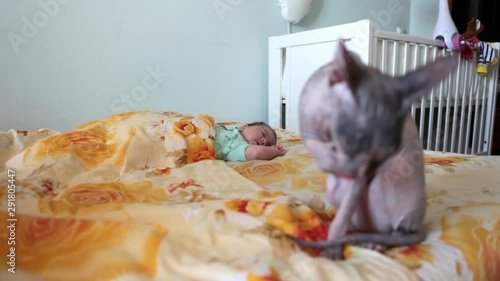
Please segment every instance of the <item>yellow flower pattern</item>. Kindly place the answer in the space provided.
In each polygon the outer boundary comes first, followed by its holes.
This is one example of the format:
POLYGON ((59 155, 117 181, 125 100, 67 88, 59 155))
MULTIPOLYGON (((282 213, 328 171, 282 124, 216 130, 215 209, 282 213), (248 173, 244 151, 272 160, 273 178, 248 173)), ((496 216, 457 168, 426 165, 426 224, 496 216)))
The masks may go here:
MULTIPOLYGON (((144 225, 140 228, 127 223, 112 221, 97 221, 73 218, 57 218, 37 217, 26 215, 20 215, 18 219, 15 248, 19 269, 39 276, 48 280, 104 280, 112 278, 110 268, 121 268, 128 272, 139 272, 148 276, 155 276, 158 247, 167 233, 165 228, 144 225), (122 247, 123 243, 133 238, 138 239, 143 239, 142 244, 136 244, 137 249, 122 247), (126 254, 132 254, 136 249, 144 253, 135 260, 126 258, 126 254), (99 267, 95 267, 95 261, 99 259, 99 267), (92 270, 93 267, 100 270, 92 270)), ((3 234, 0 240, 2 253, 7 252, 8 246, 6 238, 3 234)), ((0 218, 4 221, 8 218, 6 211, 0 211, 0 218)), ((6 271, 4 265, 2 270, 6 271)))
MULTIPOLYGON (((326 240, 330 223, 336 216, 336 206, 331 206, 326 193, 326 173, 320 170, 302 143, 299 135, 277 128, 278 142, 288 150, 287 154, 269 161, 227 162, 217 160, 214 145, 216 120, 210 115, 169 112, 132 111, 85 123, 66 133, 19 131, 0 132, 4 136, 24 142, 2 148, 6 155, 0 177, 0 226, 4 231, 0 232, 0 280, 252 280, 256 281, 301 280, 435 280, 436 276, 444 280, 500 280, 497 268, 500 263, 500 199, 499 158, 426 152, 427 210, 425 226, 429 236, 422 244, 391 248, 381 253, 348 244, 344 250, 346 261, 336 262, 317 257, 322 250, 299 247, 283 235, 288 233, 309 241, 326 240), (9 204, 15 182, 15 214, 9 204), (11 259, 15 266, 15 275, 9 272, 11 259), (8 170, 15 172, 15 180, 8 176, 8 170), (8 257, 14 248, 16 257, 8 257)), ((240 125, 228 121, 226 125, 240 125)))
POLYGON ((81 212, 83 211, 88 212, 103 211, 105 208, 109 210, 115 210, 120 208, 125 204, 139 203, 158 204, 168 200, 168 193, 163 189, 157 188, 153 188, 151 182, 147 181, 129 184, 118 182, 94 183, 84 183, 65 188, 57 195, 48 197, 44 197, 39 200, 40 211, 57 215, 67 213, 81 212))

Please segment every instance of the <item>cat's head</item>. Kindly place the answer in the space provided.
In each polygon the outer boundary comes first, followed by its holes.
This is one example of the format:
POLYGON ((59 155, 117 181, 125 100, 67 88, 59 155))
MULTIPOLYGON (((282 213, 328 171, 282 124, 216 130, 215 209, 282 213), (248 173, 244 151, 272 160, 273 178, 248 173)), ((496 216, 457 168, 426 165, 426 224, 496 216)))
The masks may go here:
POLYGON ((383 74, 379 71, 362 63, 357 55, 347 50, 343 43, 339 43, 333 59, 330 64, 329 78, 324 80, 328 85, 330 100, 334 106, 328 128, 323 137, 329 142, 331 150, 329 162, 331 166, 331 172, 341 174, 348 177, 358 177, 366 172, 373 173, 386 160, 397 152, 401 146, 404 121, 413 103, 429 93, 431 89, 454 70, 457 65, 457 59, 453 57, 442 57, 403 76, 393 77, 383 74))

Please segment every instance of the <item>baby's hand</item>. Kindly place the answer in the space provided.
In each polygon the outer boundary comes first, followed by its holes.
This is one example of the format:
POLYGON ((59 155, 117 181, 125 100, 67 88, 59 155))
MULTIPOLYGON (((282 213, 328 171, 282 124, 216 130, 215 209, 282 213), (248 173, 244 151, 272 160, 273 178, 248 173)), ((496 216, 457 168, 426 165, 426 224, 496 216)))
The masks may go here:
POLYGON ((280 155, 284 155, 288 152, 287 151, 283 146, 279 145, 276 145, 272 146, 272 147, 280 151, 280 155))

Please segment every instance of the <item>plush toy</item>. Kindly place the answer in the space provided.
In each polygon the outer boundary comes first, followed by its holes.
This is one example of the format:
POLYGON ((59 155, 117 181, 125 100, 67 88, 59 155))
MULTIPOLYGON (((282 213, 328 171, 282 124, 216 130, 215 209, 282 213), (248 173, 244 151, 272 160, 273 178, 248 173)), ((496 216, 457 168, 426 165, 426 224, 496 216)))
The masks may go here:
POLYGON ((467 26, 467 27, 466 31, 462 34, 465 40, 469 40, 474 37, 476 37, 477 39, 478 34, 482 32, 484 28, 484 26, 479 20, 472 17, 467 26))
POLYGON ((469 21, 466 31, 456 39, 459 43, 460 48, 462 56, 464 59, 468 60, 472 59, 474 55, 475 50, 478 54, 478 64, 476 70, 478 74, 482 75, 486 75, 488 71, 487 69, 487 65, 493 65, 499 62, 496 54, 496 50, 492 48, 490 44, 479 40, 478 37, 479 33, 484 29, 484 25, 477 19, 473 18, 469 21))

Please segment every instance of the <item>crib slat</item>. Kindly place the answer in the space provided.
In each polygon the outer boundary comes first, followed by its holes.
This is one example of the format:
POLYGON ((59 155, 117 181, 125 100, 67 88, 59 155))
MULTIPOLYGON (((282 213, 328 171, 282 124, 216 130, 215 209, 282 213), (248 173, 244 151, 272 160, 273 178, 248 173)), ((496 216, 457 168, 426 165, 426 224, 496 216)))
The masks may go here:
MULTIPOLYGON (((467 79, 461 79, 462 86, 461 97, 461 103, 459 121, 460 119, 459 126, 459 130, 458 147, 457 152, 460 153, 464 153, 464 129, 465 109, 466 104, 465 103, 467 99, 466 94, 468 94, 469 93, 467 87, 467 79)), ((460 77, 462 77, 462 75, 467 75, 469 70, 469 64, 465 64, 464 70, 461 74, 460 77)))
POLYGON ((473 117, 475 102, 475 97, 477 93, 477 89, 478 85, 476 78, 476 75, 470 74, 472 73, 467 73, 467 78, 470 82, 468 97, 467 120, 465 142, 466 140, 466 148, 465 153, 467 154, 471 154, 472 152, 472 142, 473 134, 472 136, 473 122, 473 117))
MULTIPOLYGON (((483 87, 482 94, 481 118, 480 125, 480 129, 478 147, 478 152, 483 152, 484 150, 485 129, 484 131, 487 109, 486 100, 486 87, 483 87)), ((480 80, 484 80, 484 77, 481 77, 480 80)), ((481 81, 484 82, 480 84, 485 84, 485 81, 481 81)))
POLYGON ((471 149, 472 148, 471 154, 475 154, 479 151, 477 146, 478 140, 478 126, 481 126, 480 121, 478 117, 480 99, 479 101, 480 93, 479 95, 480 87, 481 83, 479 83, 479 78, 476 74, 474 80, 475 82, 476 80, 477 88, 475 91, 475 103, 474 118, 473 133, 471 149))
POLYGON ((448 81, 447 80, 448 87, 447 85, 448 92, 447 90, 446 105, 446 110, 445 127, 444 140, 443 151, 451 151, 451 146, 452 145, 448 146, 449 138, 450 118, 451 118, 450 114, 451 98, 453 90, 453 86, 455 81, 455 77, 452 75, 450 75, 448 81))
MULTIPOLYGON (((472 154, 487 152, 486 145, 489 141, 490 120, 491 101, 488 101, 490 89, 487 83, 491 83, 490 79, 475 73, 477 61, 470 61, 460 58, 458 67, 455 71, 446 77, 427 94, 418 101, 412 104, 410 111, 418 128, 418 133, 426 150, 442 151, 472 154)), ((436 59, 438 55, 449 56, 460 56, 460 54, 432 44, 406 41, 387 37, 389 38, 379 38, 377 51, 378 53, 377 66, 383 73, 393 76, 402 75, 436 59)))
POLYGON ((392 76, 396 76, 397 75, 401 73, 398 73, 398 65, 397 58, 399 58, 399 45, 397 41, 393 41, 393 54, 392 59, 393 57, 392 64, 392 76))
MULTIPOLYGON (((439 88, 438 115, 435 144, 435 149, 433 150, 437 151, 444 150, 444 147, 441 148, 442 144, 441 137, 442 131, 441 127, 443 111, 443 92, 449 88, 445 87, 446 83, 449 83, 449 76, 444 79, 445 80, 440 83, 439 88)), ((442 49, 441 54, 445 56, 446 53, 444 49, 442 49)))
POLYGON ((457 152, 456 141, 456 137, 458 118, 458 105, 460 86, 460 75, 461 75, 463 71, 463 67, 462 63, 459 63, 458 67, 458 71, 456 72, 454 92, 454 96, 453 117, 453 121, 451 135, 451 146, 450 151, 453 152, 457 152))
MULTIPOLYGON (((433 130, 434 104, 435 96, 434 98, 435 87, 433 87, 431 91, 430 97, 429 110, 429 114, 428 127, 427 125, 428 130, 427 145, 427 150, 431 150, 432 144, 433 130)), ((437 49, 432 47, 428 47, 426 49, 432 48, 431 49, 431 60, 434 62, 437 56, 437 49)))
MULTIPOLYGON (((425 125, 424 127, 425 107, 425 102, 424 104, 425 97, 423 97, 421 101, 420 108, 420 112, 419 131, 419 136, 422 140, 424 137, 424 131, 425 125)), ((415 48, 415 65, 414 69, 421 65, 421 57, 422 55, 425 59, 426 54, 424 50, 424 54, 422 54, 421 49, 419 45, 418 44, 415 48)))
MULTIPOLYGON (((424 138, 425 130, 426 126, 425 125, 426 107, 427 95, 424 95, 421 100, 420 109, 420 136, 423 140, 424 138)), ((418 53, 422 53, 422 57, 423 57, 420 63, 424 65, 427 61, 428 53, 428 48, 420 46, 419 45, 420 52, 418 53)), ((426 150, 428 147, 427 145, 426 150)))
POLYGON ((409 50, 408 52, 409 47, 409 43, 405 42, 401 44, 403 44, 404 45, 403 50, 403 62, 401 74, 406 74, 408 70, 408 63, 407 65, 408 60, 408 56, 409 50))
POLYGON ((470 91, 468 91, 469 98, 468 102, 467 119, 467 124, 465 142, 466 146, 465 147, 465 151, 466 155, 471 153, 472 146, 470 146, 470 137, 472 113, 473 102, 473 98, 476 92, 477 82, 477 76, 475 75, 471 77, 470 77, 467 72, 468 79, 466 80, 472 80, 470 88, 470 91))
POLYGON ((381 68, 380 70, 384 73, 386 73, 387 63, 388 56, 387 49, 387 41, 383 39, 381 49, 382 53, 381 56, 382 60, 381 64, 381 68))

